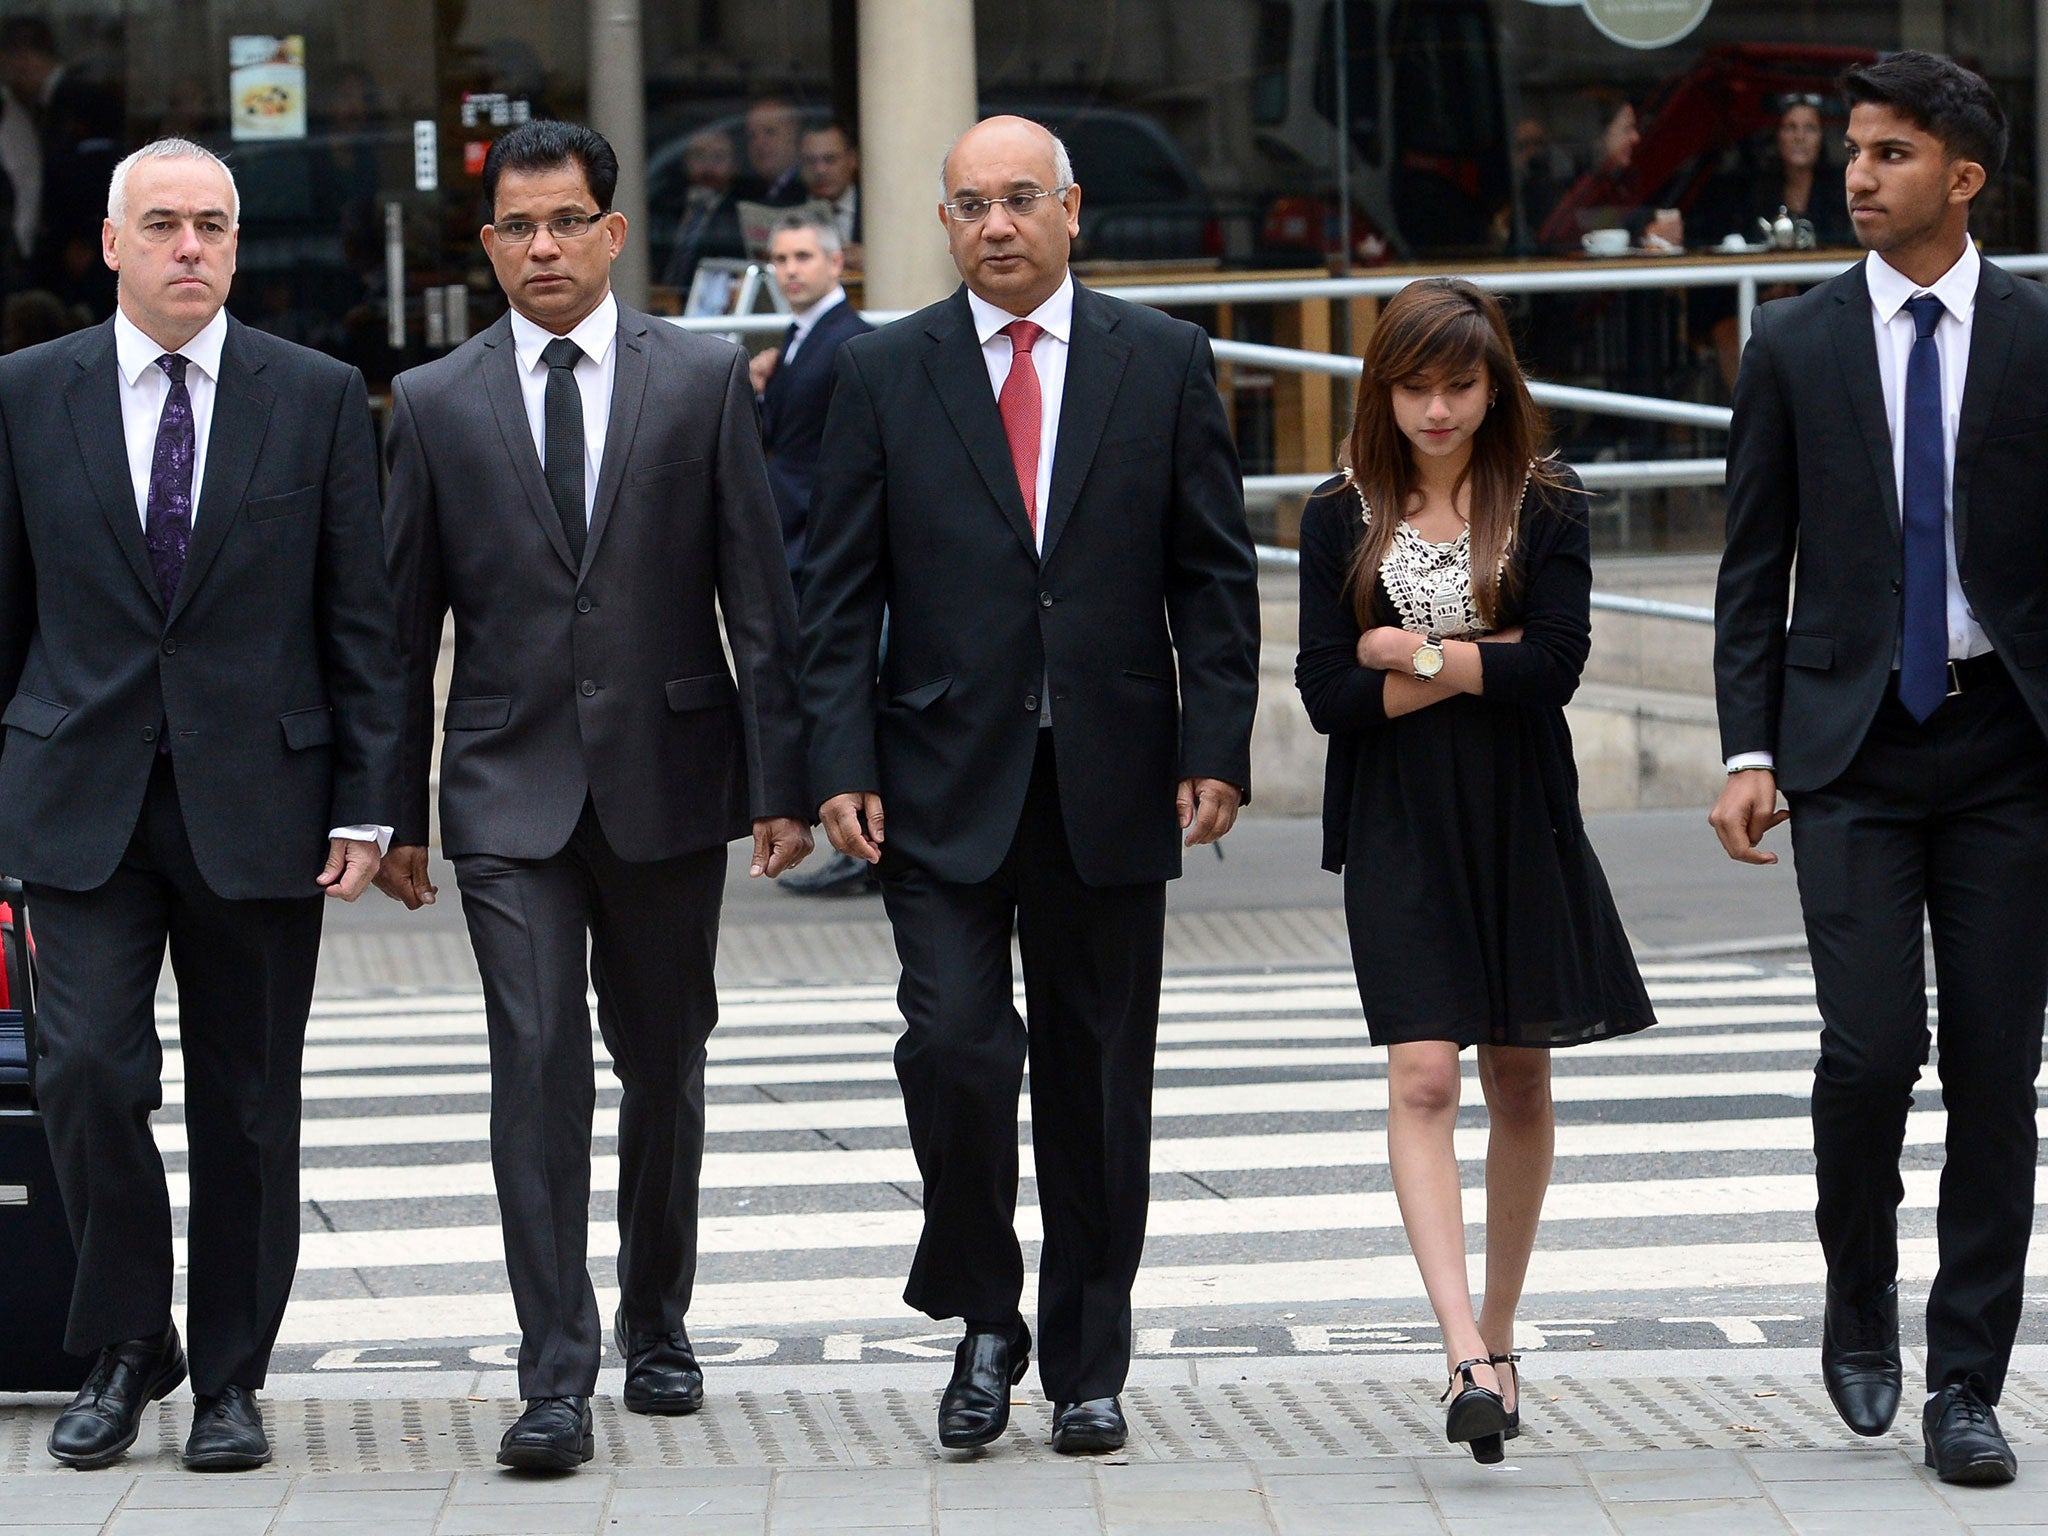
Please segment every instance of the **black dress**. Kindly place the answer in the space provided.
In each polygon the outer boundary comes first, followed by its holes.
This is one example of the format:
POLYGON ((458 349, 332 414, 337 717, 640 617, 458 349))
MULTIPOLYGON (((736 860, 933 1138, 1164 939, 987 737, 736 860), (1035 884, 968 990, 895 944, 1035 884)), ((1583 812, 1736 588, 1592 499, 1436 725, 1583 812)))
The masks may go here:
MULTIPOLYGON (((1528 490, 1497 628, 1522 627, 1520 643, 1482 645, 1483 695, 1460 695, 1390 721, 1382 708, 1384 673, 1358 664, 1359 626, 1344 582, 1364 523, 1360 496, 1342 480, 1325 484, 1308 502, 1302 519, 1299 688, 1314 728, 1330 737, 1324 804, 1324 868, 1342 872, 1350 940, 1369 1034, 1375 1044, 1428 1040, 1541 1048, 1572 1045, 1643 1029, 1655 1019, 1601 868, 1584 831, 1564 706, 1575 690, 1589 649, 1590 546, 1585 493, 1567 470, 1568 488, 1528 490)), ((1375 590, 1386 623, 1400 623, 1383 582, 1375 590)))

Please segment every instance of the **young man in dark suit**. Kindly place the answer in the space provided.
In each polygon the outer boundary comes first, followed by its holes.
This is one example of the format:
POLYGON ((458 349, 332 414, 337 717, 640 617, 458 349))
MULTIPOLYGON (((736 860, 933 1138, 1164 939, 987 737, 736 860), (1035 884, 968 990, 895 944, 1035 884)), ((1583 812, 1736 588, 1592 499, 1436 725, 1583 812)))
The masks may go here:
POLYGON ((369 885, 394 818, 400 698, 372 431, 363 380, 354 368, 235 323, 223 310, 235 268, 238 202, 229 170, 203 147, 173 138, 144 147, 115 169, 102 237, 106 265, 118 274, 119 310, 107 324, 0 359, 0 868, 28 884, 41 972, 37 1083, 64 1205, 80 1255, 65 1348, 97 1359, 84 1388, 51 1429, 51 1455, 76 1468, 106 1465, 134 1442, 140 1410, 185 1379, 188 1362, 170 1317, 174 1270, 170 1197, 147 1117, 162 1104, 154 1000, 167 942, 178 985, 190 1162, 187 1309, 195 1413, 183 1460, 194 1469, 254 1468, 271 1456, 256 1402, 293 1279, 298 1248, 299 1071, 326 895, 353 900, 369 885))
POLYGON ((1131 1359, 1131 1289, 1142 1249, 1149 1191, 1150 1090, 1162 962, 1165 882, 1179 874, 1181 848, 1224 836, 1247 792, 1259 645, 1256 564, 1242 509, 1240 475, 1205 336, 1196 326, 1079 287, 1067 266, 1081 198, 1063 145, 1037 123, 996 117, 969 131, 948 156, 941 221, 965 285, 944 301, 842 348, 822 449, 803 594, 805 706, 813 727, 812 782, 833 845, 877 866, 903 967, 897 1068, 924 1187, 925 1225, 905 1299, 931 1316, 967 1320, 940 1412, 940 1441, 951 1448, 992 1442, 1006 1428, 1010 1385, 1026 1373, 1031 1336, 1019 1312, 1024 1265, 1015 1230, 1018 1086, 1029 1054, 1034 1152, 1045 1235, 1040 1267, 1041 1381, 1055 1405, 1053 1448, 1064 1453, 1115 1449, 1127 1433, 1118 1398, 1131 1359), (1011 934, 1022 944, 1029 1036, 1012 1003, 1011 934))
POLYGON ((1789 815, 1822 1026, 1813 1097, 1819 1234, 1829 1269, 1821 1368, 1836 1409, 1858 1434, 1884 1434, 1898 1407, 1901 1383, 1897 1304, 1899 1160, 1913 1088, 1928 1053, 1922 918, 1931 932, 1940 996, 1939 1071, 1948 1129, 1937 1221, 1940 1257, 1927 1308, 1926 1462, 1949 1482, 2007 1482, 2016 1469, 1995 1414, 2020 1314, 2033 1207, 2036 1094, 2048 981, 2048 402, 2048 293, 1980 258, 1968 235, 1969 208, 2006 153, 2007 120, 1985 81, 1945 60, 1910 51, 1849 73, 1847 198, 1866 261, 1807 294, 1761 307, 1738 380, 1729 467, 1728 530, 1717 603, 1716 679, 1729 782, 1710 819, 1732 858, 1767 865, 1758 840, 1789 815))
POLYGON ((512 309, 459 350, 394 380, 388 526, 406 678, 403 778, 396 838, 379 886, 413 909, 435 898, 427 864, 435 670, 446 615, 454 613, 457 663, 442 723, 441 829, 483 981, 493 1074, 491 1142, 511 1286, 522 1333, 518 1381, 527 1408, 500 1444, 503 1465, 570 1471, 594 1455, 591 1405, 603 1327, 586 1262, 594 1081, 587 988, 619 1080, 619 1301, 613 1324, 629 1411, 686 1415, 702 1405, 703 1379, 685 1328, 696 1268, 706 1043, 718 1015, 713 971, 728 841, 753 835, 752 874, 775 876, 809 852, 808 792, 795 690, 795 608, 762 459, 745 355, 733 344, 684 332, 617 303, 608 275, 629 231, 611 203, 619 168, 609 144, 590 129, 553 121, 525 124, 494 144, 483 171, 483 242, 512 309))

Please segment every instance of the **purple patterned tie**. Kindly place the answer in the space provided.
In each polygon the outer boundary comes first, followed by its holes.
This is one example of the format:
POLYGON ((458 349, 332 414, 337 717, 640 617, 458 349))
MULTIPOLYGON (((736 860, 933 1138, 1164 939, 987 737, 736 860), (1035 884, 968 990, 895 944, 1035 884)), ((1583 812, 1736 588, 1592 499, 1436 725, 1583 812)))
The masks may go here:
POLYGON ((162 599, 168 610, 175 596, 189 546, 192 524, 192 490, 196 445, 193 411, 185 380, 188 359, 178 354, 167 354, 156 360, 171 382, 157 431, 145 506, 145 537, 162 599))

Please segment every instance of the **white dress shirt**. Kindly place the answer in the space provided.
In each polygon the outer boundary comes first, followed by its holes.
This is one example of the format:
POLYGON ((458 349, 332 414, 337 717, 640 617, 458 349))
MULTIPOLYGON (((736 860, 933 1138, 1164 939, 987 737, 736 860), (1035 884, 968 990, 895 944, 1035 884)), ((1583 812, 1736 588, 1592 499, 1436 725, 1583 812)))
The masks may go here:
MULTIPOLYGON (((1918 335, 1907 301, 1921 294, 1933 294, 1944 306, 1933 335, 1940 360, 1943 426, 1947 655, 1953 661, 1989 653, 1993 645, 1968 608, 1958 570, 1953 513, 1955 450, 1970 357, 1975 303, 1982 263, 1975 244, 1967 241, 1960 259, 1930 287, 1920 287, 1873 251, 1865 260, 1881 388, 1891 437, 1896 496, 1902 515, 1905 490, 1905 387, 1910 355, 1918 335)), ((1742 752, 1726 760, 1728 770, 1775 765, 1772 752, 1742 752)), ((1895 648, 1893 667, 1898 666, 1899 654, 1895 648)))
POLYGON ((0 168, 12 184, 14 195, 13 233, 18 250, 25 257, 34 254, 40 217, 43 168, 41 137, 25 105, 11 91, 0 86, 0 168))
POLYGON ((778 366, 785 365, 792 361, 814 327, 827 313, 848 299, 844 286, 836 286, 807 310, 792 313, 792 322, 795 328, 795 334, 784 347, 778 366))
POLYGON ((843 243, 850 245, 856 242, 856 230, 858 226, 859 183, 853 183, 836 199, 831 200, 832 216, 843 243))
MULTIPOLYGON (((615 373, 615 345, 619 323, 617 299, 608 291, 597 307, 567 334, 584 353, 572 370, 580 395, 586 447, 583 484, 586 521, 592 513, 603 459, 615 373)), ((545 393, 548 370, 542 355, 545 347, 557 337, 513 309, 510 319, 524 405, 538 460, 545 467, 545 393)))
MULTIPOLYGON (((1043 328, 1044 332, 1031 352, 1041 392, 1041 428, 1035 499, 1039 512, 1036 534, 1038 552, 1043 555, 1046 516, 1073 323, 1074 289, 1070 272, 1052 296, 1025 318, 1043 328)), ((1000 332, 1019 318, 987 302, 969 290, 968 301, 992 387, 998 398, 1012 367, 1011 339, 1000 332)))
MULTIPOLYGON (((126 452, 139 518, 146 533, 148 488, 162 412, 172 383, 157 361, 166 351, 117 308, 114 320, 118 379, 126 452)), ((177 352, 186 358, 185 382, 193 417, 195 450, 190 491, 191 525, 195 530, 209 444, 212 415, 228 319, 223 308, 177 352)), ((393 829, 388 826, 362 824, 331 829, 329 837, 376 842, 380 855, 388 850, 393 829)))

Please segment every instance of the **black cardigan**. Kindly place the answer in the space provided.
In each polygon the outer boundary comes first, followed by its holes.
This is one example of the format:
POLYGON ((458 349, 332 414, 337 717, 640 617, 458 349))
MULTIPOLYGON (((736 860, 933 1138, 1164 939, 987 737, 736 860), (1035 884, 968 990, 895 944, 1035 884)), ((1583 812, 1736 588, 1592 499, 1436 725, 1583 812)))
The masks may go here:
MULTIPOLYGON (((1522 626, 1522 642, 1480 646, 1485 705, 1528 712, 1555 835, 1578 835, 1582 830, 1577 801, 1577 779, 1563 707, 1575 693, 1590 647, 1590 534, 1587 496, 1575 474, 1565 469, 1566 486, 1554 490, 1532 482, 1524 503, 1498 628, 1522 626)), ((1340 478, 1322 484, 1305 505, 1301 523, 1299 635, 1296 682, 1314 729, 1330 737, 1323 805, 1323 868, 1340 872, 1345 862, 1358 755, 1374 733, 1401 727, 1383 710, 1384 672, 1360 666, 1355 653, 1361 632, 1345 581, 1363 528, 1358 495, 1340 478)))

